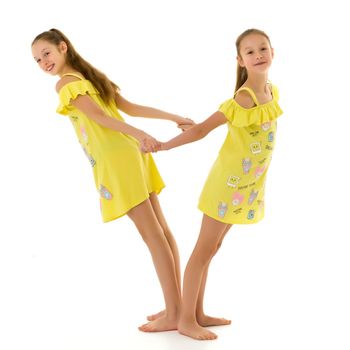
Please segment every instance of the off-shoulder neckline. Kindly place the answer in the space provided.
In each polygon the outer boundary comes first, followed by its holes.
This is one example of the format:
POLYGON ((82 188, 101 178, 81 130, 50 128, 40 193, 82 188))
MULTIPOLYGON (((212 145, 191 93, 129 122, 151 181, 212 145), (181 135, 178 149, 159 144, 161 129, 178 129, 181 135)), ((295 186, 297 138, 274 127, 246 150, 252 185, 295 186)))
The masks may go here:
MULTIPOLYGON (((230 100, 234 102, 237 106, 243 110, 248 111, 250 111, 256 109, 260 107, 265 107, 275 102, 276 98, 274 91, 274 84, 273 86, 270 82, 269 84, 271 85, 271 91, 272 99, 269 101, 265 103, 256 105, 250 108, 246 108, 242 106, 234 99, 235 96, 233 96, 230 100)), ((247 89, 249 89, 255 94, 253 90, 249 88, 247 89)), ((237 93, 239 91, 238 89, 237 93)), ((256 96, 255 97, 256 99, 256 96)))

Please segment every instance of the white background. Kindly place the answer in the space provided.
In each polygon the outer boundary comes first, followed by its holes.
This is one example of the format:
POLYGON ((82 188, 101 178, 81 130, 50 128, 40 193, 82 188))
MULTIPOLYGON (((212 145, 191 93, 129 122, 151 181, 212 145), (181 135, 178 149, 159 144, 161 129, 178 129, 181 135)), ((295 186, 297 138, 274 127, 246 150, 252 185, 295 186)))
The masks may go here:
MULTIPOLYGON (((1 39, 1 125, 0 316, 0 348, 5 350, 22 349, 78 350, 143 349, 165 350, 210 349, 270 349, 349 349, 350 307, 349 265, 349 179, 347 171, 349 160, 349 23, 344 1, 320 2, 245 1, 135 1, 33 1, 9 1, 1 5, 0 19, 1 39), (284 115, 280 118, 275 153, 268 175, 266 218, 258 225, 234 226, 212 264, 208 281, 206 307, 209 314, 233 319, 232 326, 212 329, 219 335, 218 341, 198 342, 173 332, 158 334, 143 334, 136 327, 145 322, 145 316, 163 308, 162 296, 149 253, 128 217, 103 225, 99 211, 98 195, 94 188, 90 166, 79 146, 68 119, 55 113, 58 100, 54 88, 56 80, 39 70, 31 55, 30 46, 36 34, 54 27, 62 30, 71 40, 78 52, 117 83, 127 99, 190 117, 198 122, 215 112, 221 102, 232 96, 235 83, 235 39, 245 29, 254 27, 266 30, 276 51, 269 78, 279 87, 284 115)), ((155 155, 156 162, 167 186, 160 196, 162 207, 179 245, 183 270, 195 243, 202 215, 196 207, 201 188, 226 134, 226 127, 222 126, 199 142, 155 155)), ((127 121, 164 141, 178 133, 176 126, 168 122, 127 117, 127 121)))

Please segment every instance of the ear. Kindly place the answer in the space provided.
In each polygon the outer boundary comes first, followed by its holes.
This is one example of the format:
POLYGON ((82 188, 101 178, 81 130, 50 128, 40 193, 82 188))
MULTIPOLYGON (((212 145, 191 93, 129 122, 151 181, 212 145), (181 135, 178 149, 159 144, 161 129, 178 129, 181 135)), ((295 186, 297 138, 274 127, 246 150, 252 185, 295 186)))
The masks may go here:
POLYGON ((244 63, 241 57, 239 56, 236 57, 238 63, 242 68, 245 67, 244 63))
POLYGON ((66 53, 68 48, 66 43, 63 41, 61 41, 59 45, 59 48, 62 53, 66 53))

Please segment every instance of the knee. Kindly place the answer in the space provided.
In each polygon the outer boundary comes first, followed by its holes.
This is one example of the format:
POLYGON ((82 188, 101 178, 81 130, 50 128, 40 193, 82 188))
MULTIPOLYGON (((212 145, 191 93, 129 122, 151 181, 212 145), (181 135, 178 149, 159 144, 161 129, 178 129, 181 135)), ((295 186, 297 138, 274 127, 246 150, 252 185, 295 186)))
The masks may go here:
POLYGON ((200 265, 203 266, 207 265, 211 260, 216 253, 217 249, 216 250, 216 246, 212 247, 204 247, 197 252, 197 259, 200 265))
POLYGON ((140 234, 143 240, 146 244, 147 245, 149 245, 155 242, 159 242, 159 240, 163 238, 164 234, 163 230, 160 226, 150 230, 152 229, 143 228, 139 229, 140 234))

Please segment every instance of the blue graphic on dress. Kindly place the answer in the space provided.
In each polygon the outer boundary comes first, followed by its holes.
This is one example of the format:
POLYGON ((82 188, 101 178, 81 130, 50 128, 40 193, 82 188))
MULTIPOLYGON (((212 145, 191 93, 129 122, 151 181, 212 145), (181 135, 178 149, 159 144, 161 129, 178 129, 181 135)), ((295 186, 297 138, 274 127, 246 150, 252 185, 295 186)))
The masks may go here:
POLYGON ((268 140, 269 142, 273 142, 274 140, 274 133, 273 132, 269 132, 268 136, 268 140))
POLYGON ((243 158, 242 161, 242 165, 244 174, 248 174, 251 168, 252 164, 252 162, 250 158, 243 158))
POLYGON ((101 197, 107 200, 111 200, 113 196, 112 195, 106 187, 102 185, 100 185, 100 189, 99 190, 101 197))
POLYGON ((253 219, 255 214, 255 210, 249 210, 247 217, 247 219, 252 220, 253 219))
POLYGON ((219 202, 218 209, 218 216, 221 218, 223 218, 225 215, 227 211, 228 207, 226 203, 224 202, 219 202))

